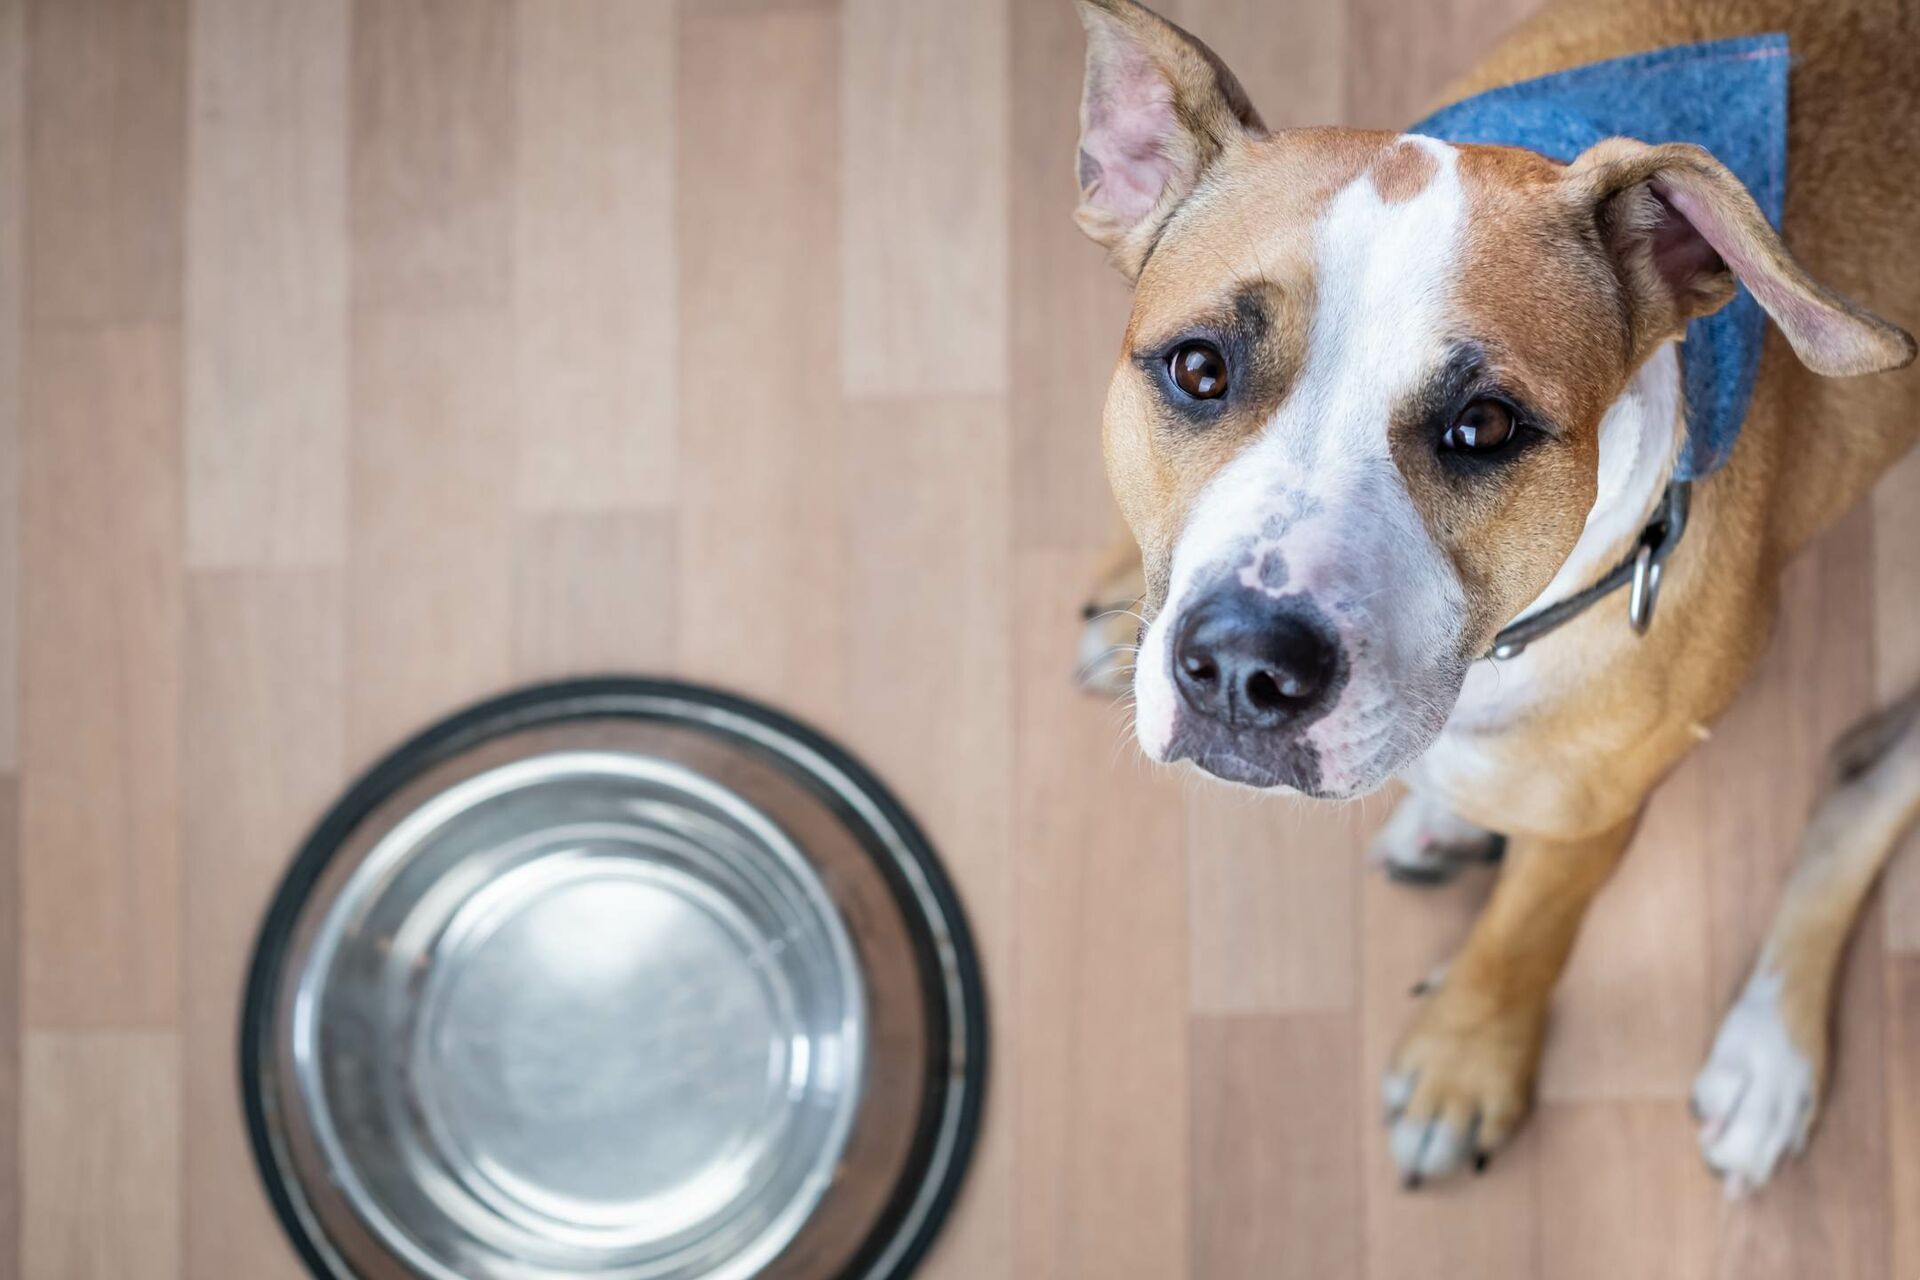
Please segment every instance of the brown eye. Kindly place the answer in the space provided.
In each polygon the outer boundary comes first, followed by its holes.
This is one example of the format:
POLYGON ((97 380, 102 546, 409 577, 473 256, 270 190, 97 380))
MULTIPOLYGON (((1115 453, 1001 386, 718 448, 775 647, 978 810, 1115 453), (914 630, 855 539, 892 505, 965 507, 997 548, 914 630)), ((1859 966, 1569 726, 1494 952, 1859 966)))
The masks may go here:
POLYGON ((1216 348, 1204 342, 1188 342, 1176 348, 1169 360, 1169 371, 1174 383, 1185 395, 1198 400, 1214 399, 1224 394, 1227 388, 1227 372, 1224 358, 1216 348))
POLYGON ((1480 398, 1468 404, 1459 414, 1443 436, 1441 442, 1443 448, 1465 452, 1483 452, 1498 448, 1508 442, 1514 431, 1514 423, 1510 409, 1498 401, 1480 398))

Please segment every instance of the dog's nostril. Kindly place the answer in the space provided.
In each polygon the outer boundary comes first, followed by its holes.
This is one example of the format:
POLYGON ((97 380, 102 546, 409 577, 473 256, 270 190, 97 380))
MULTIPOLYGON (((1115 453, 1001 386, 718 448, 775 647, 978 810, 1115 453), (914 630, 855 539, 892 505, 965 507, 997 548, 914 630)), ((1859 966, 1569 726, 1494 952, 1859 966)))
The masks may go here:
POLYGON ((1290 673, 1276 673, 1260 669, 1250 676, 1245 684, 1245 694, 1249 703, 1258 711, 1274 711, 1289 710, 1310 697, 1313 690, 1306 681, 1290 673))
POLYGON ((1238 728, 1269 728, 1298 723, 1324 709, 1341 667, 1338 644, 1329 627, 1309 605, 1291 601, 1278 605, 1232 591, 1202 601, 1187 613, 1174 640, 1174 675, 1180 693, 1193 710, 1238 728))

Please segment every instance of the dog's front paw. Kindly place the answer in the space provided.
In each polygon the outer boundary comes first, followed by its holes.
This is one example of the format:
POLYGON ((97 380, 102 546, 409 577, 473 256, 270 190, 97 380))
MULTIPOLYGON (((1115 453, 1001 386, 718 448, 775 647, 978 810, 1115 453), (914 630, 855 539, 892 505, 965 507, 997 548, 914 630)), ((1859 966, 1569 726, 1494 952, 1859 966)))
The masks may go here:
POLYGON ((1708 1165, 1724 1178, 1728 1196, 1738 1197, 1768 1181, 1785 1157, 1802 1151, 1817 1114, 1824 1073, 1825 1044, 1822 1035, 1797 1032, 1782 1012, 1779 976, 1756 972, 1722 1022, 1706 1064, 1696 1078, 1691 1095, 1692 1108, 1700 1125, 1699 1142, 1708 1165))
POLYGON ((1401 799, 1370 845, 1368 860, 1382 867, 1393 880, 1419 885, 1440 884, 1452 879, 1464 865, 1498 860, 1504 851, 1505 837, 1458 817, 1442 804, 1412 790, 1401 799))
POLYGON ((1383 1084, 1391 1155, 1408 1188, 1471 1165, 1477 1173, 1511 1136, 1529 1108, 1545 1022, 1545 1007, 1503 1003, 1451 980, 1425 1005, 1393 1054, 1383 1084))

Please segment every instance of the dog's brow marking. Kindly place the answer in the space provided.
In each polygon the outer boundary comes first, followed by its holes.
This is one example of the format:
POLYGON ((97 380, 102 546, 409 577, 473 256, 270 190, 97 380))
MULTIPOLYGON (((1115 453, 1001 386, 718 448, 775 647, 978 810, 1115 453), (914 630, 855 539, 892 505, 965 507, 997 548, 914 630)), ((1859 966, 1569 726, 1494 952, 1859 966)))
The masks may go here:
POLYGON ((1423 190, 1436 173, 1437 163, 1429 150, 1413 143, 1404 141, 1387 148, 1369 168, 1368 175, 1380 199, 1390 205, 1403 203, 1414 198, 1423 190))

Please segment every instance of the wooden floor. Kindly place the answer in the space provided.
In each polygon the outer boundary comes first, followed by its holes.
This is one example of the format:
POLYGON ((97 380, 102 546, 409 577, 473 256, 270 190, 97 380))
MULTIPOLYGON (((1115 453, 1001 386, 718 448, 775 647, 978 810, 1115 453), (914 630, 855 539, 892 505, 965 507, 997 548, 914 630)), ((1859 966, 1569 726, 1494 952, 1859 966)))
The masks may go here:
MULTIPOLYGON (((1110 525, 1095 424, 1125 295, 1069 221, 1081 34, 1063 0, 0 0, 0 602, 0 842, 0 1227, 0 1277, 267 1280, 296 1270, 255 1186, 238 1119, 232 1039, 241 969, 263 901, 301 832, 348 776, 422 721, 519 680, 606 668, 684 673, 768 697, 827 728, 879 765, 929 826, 961 884, 990 965, 998 1059, 985 1140, 967 1195, 925 1274, 947 1280, 1428 1277, 1920 1277, 1920 857, 1897 869, 1848 966, 1836 1094, 1809 1158, 1754 1203, 1724 1206, 1694 1151, 1683 1091, 1770 910, 1824 743, 1866 706, 1920 674, 1920 461, 1800 562, 1765 676, 1659 798, 1636 853, 1591 920, 1560 1002, 1537 1120, 1483 1180, 1404 1194, 1383 1154, 1374 1079, 1418 975, 1449 952, 1485 883, 1423 894, 1364 875, 1356 855, 1384 803, 1343 811, 1255 801, 1141 765, 1118 717, 1069 688, 1075 603, 1110 525)), ((1183 0, 1170 8, 1228 53, 1272 123, 1402 122, 1526 0, 1183 0)))

